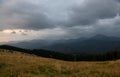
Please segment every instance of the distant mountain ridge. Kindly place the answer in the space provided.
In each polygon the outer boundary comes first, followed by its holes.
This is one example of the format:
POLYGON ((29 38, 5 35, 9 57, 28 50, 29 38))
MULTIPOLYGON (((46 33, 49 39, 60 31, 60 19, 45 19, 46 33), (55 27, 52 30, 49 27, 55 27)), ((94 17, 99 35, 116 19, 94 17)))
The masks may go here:
POLYGON ((95 40, 103 40, 116 41, 120 41, 120 37, 108 36, 104 36, 106 35, 97 34, 99 35, 96 35, 90 38, 90 39, 95 40))
POLYGON ((64 40, 59 40, 51 42, 43 40, 34 40, 26 42, 21 42, 13 44, 13 46, 14 46, 30 49, 43 49, 53 51, 60 52, 68 54, 78 54, 85 53, 89 54, 96 53, 102 53, 112 50, 120 49, 120 38, 118 37, 108 36, 99 34, 92 37, 88 38, 84 38, 72 39, 66 40, 62 41, 64 40))
POLYGON ((66 43, 62 43, 51 45, 53 46, 46 47, 46 50, 48 47, 48 50, 52 50, 65 53, 74 54, 87 53, 87 54, 91 53, 89 54, 94 53, 102 53, 112 50, 120 49, 120 38, 118 37, 114 37, 102 35, 97 35, 92 37, 81 41, 82 40, 78 41, 80 40, 75 40, 71 42, 66 43))

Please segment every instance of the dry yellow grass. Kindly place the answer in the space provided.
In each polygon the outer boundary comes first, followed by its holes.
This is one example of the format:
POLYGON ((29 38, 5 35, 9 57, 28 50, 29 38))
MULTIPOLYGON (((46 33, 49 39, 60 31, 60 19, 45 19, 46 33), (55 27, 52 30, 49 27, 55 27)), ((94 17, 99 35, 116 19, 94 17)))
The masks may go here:
POLYGON ((120 77, 120 60, 112 61, 96 62, 70 62, 58 60, 46 58, 39 57, 32 55, 25 54, 16 52, 11 53, 6 50, 0 50, 0 77, 120 77))

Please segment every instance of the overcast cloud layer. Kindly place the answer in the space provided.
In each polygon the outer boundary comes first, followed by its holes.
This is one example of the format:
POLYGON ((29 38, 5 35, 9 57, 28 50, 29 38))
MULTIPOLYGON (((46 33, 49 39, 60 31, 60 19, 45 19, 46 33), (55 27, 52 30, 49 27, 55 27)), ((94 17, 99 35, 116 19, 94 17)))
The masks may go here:
MULTIPOLYGON (((27 35, 26 36, 30 33, 31 29, 33 32, 36 31, 40 32, 41 30, 45 32, 46 33, 45 36, 50 36, 46 38, 52 37, 57 38, 58 36, 56 37, 57 33, 59 35, 60 34, 59 38, 76 38, 85 36, 89 36, 97 34, 102 34, 116 36, 120 36, 119 34, 120 32, 120 15, 119 17, 120 11, 120 0, 0 0, 0 33, 4 32, 4 30, 15 30, 10 33, 15 34, 19 33, 14 29, 20 30, 18 29, 24 29, 25 31, 27 30, 28 32, 22 32, 22 35, 18 37, 23 37, 23 35, 27 35), (57 29, 60 31, 56 31, 56 34, 52 35, 54 34, 51 35, 48 30, 55 30, 57 29), (65 32, 61 34, 60 35, 61 32, 65 32)), ((39 38, 38 39, 42 37, 40 36, 36 38, 35 39, 36 39, 39 38)), ((0 34, 0 36, 3 36, 3 34, 0 34)), ((30 39, 34 39, 34 38, 32 38, 30 39)))

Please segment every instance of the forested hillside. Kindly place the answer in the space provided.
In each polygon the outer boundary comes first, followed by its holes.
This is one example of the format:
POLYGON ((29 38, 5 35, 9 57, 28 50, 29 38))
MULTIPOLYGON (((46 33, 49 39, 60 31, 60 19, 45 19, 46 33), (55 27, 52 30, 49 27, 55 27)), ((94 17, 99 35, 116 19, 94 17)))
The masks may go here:
POLYGON ((6 49, 12 51, 10 52, 14 51, 26 53, 35 55, 43 57, 51 58, 63 60, 68 61, 100 61, 115 60, 120 59, 120 50, 109 51, 101 54, 66 54, 58 52, 45 50, 39 49, 30 50, 26 49, 19 48, 11 46, 6 45, 2 45, 1 47, 0 45, 0 49, 6 49))

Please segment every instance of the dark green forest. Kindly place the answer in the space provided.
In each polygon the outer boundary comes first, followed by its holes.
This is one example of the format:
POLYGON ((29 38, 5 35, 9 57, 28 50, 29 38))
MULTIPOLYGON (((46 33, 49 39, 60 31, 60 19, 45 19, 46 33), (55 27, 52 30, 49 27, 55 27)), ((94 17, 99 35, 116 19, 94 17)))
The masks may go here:
POLYGON ((46 50, 40 49, 32 49, 34 50, 24 49, 20 48, 7 45, 2 45, 1 44, 0 49, 6 49, 10 51, 12 53, 16 51, 16 52, 20 52, 34 55, 42 57, 51 58, 63 60, 68 61, 107 61, 120 59, 120 50, 116 49, 118 50, 112 50, 104 53, 96 54, 66 54, 58 52, 46 50))

